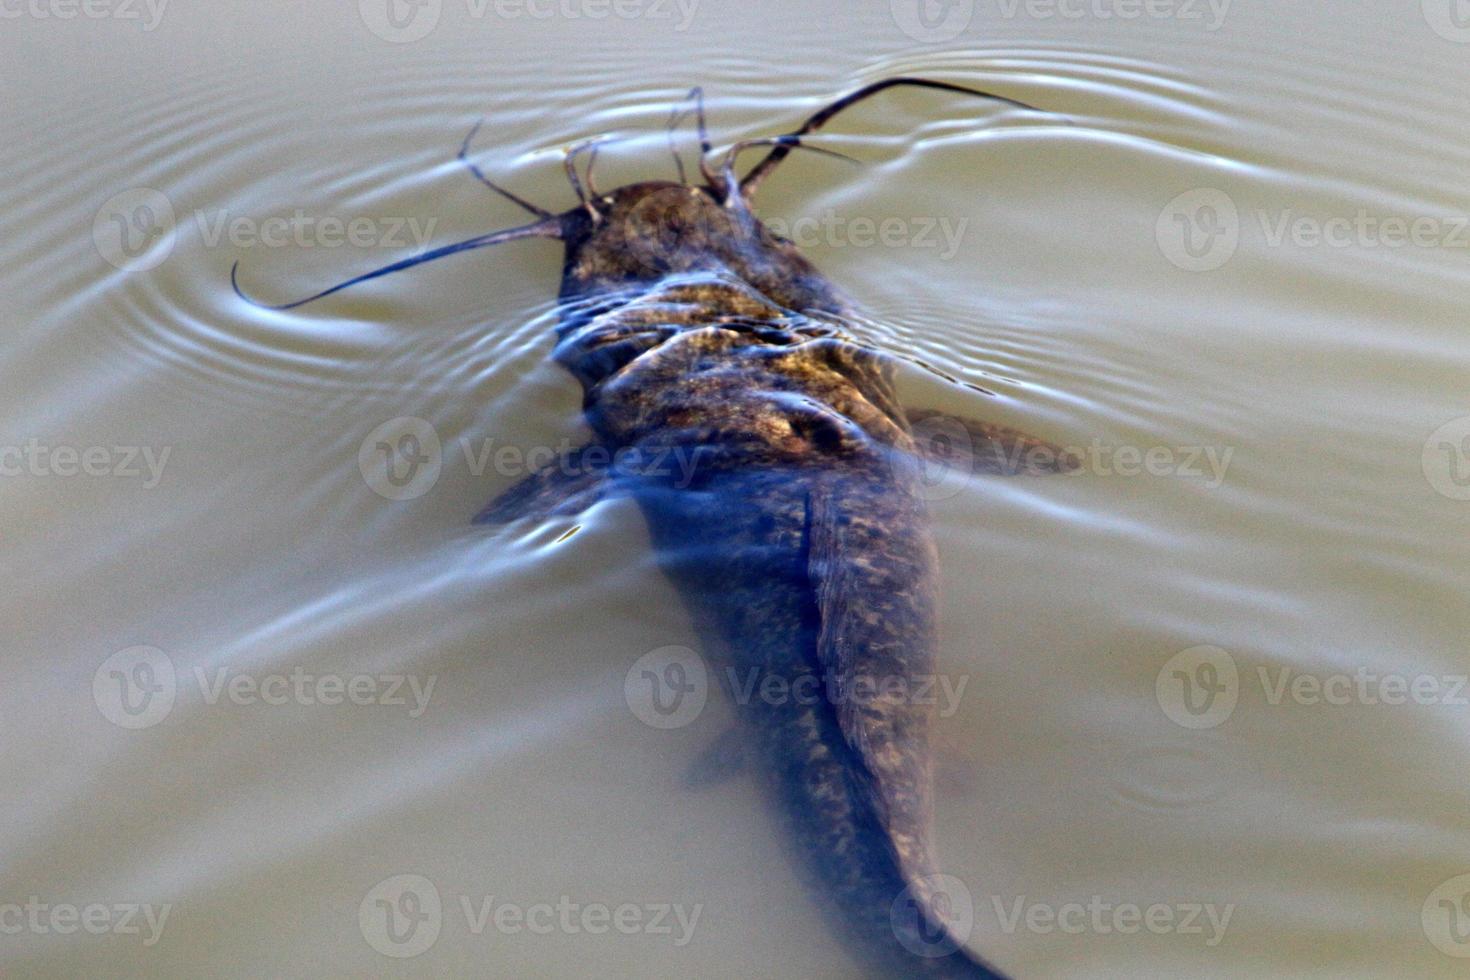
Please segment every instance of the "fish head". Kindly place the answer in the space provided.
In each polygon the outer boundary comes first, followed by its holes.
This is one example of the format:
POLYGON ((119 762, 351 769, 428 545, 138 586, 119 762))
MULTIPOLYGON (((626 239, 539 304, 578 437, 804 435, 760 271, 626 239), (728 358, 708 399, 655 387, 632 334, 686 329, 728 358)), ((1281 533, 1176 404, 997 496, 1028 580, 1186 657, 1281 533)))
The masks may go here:
POLYGON ((629 287, 644 287, 676 275, 715 274, 747 283, 781 306, 797 311, 820 310, 841 314, 847 308, 832 287, 791 241, 775 233, 738 200, 726 202, 714 187, 662 181, 627 184, 560 215, 565 258, 561 293, 563 300, 578 300, 629 287))

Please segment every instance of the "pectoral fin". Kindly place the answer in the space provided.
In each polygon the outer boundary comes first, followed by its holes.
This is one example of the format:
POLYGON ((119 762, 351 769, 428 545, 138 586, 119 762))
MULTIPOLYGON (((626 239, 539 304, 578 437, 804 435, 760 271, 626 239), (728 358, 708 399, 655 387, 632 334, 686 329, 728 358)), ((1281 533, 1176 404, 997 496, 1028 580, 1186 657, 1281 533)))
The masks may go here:
POLYGON ((1044 475, 1076 471, 1081 463, 1081 454, 1010 427, 957 416, 934 410, 915 410, 907 413, 917 451, 926 461, 974 474, 1009 475, 1044 475))
POLYGON ((609 493, 613 480, 610 474, 610 454, 601 447, 593 445, 561 454, 553 463, 523 479, 500 494, 473 519, 475 524, 505 525, 525 517, 547 518, 574 515, 594 505, 609 493))

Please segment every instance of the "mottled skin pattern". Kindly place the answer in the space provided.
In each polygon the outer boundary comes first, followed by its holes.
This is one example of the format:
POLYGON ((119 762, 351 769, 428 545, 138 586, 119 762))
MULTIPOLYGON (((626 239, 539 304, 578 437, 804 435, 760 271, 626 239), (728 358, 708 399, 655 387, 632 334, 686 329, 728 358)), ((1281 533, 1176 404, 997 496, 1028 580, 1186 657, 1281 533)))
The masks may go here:
MULTIPOLYGON (((700 141, 702 186, 665 182, 637 183, 588 198, 573 163, 587 143, 568 149, 566 172, 583 205, 555 215, 495 184, 467 156, 478 124, 461 146, 459 158, 482 184, 537 216, 537 222, 430 249, 272 309, 292 310, 345 289, 441 258, 524 238, 555 238, 565 243, 557 358, 585 387, 584 411, 597 440, 503 492, 476 520, 487 523, 574 513, 613 493, 632 495, 646 514, 662 565, 686 598, 741 720, 743 741, 788 828, 796 859, 855 952, 882 976, 998 977, 948 932, 948 895, 931 879, 929 729, 937 575, 917 456, 996 474, 1061 472, 1077 465, 1056 448, 1010 428, 902 407, 896 398, 890 360, 849 335, 846 302, 791 243, 772 234, 751 213, 748 203, 761 181, 796 147, 825 152, 802 141, 842 110, 895 86, 947 91, 1032 110, 1014 99, 930 78, 894 77, 867 84, 815 112, 793 133, 733 145, 719 173, 710 167, 702 94, 692 89, 700 141), (737 152, 757 143, 772 147, 765 158, 737 179, 737 152)), ((237 296, 261 306, 240 288, 237 262, 230 277, 237 296)))
POLYGON ((692 472, 614 471, 608 488, 635 496, 646 516, 661 560, 711 643, 716 676, 781 678, 786 695, 746 697, 738 706, 746 741, 810 880, 851 944, 884 976, 996 976, 963 950, 908 935, 911 944, 947 955, 915 956, 898 935, 920 924, 913 913, 892 915, 895 901, 913 899, 929 932, 942 928, 925 876, 936 872, 928 834, 931 807, 928 730, 932 706, 914 695, 933 670, 937 559, 912 461, 914 448, 886 361, 843 331, 844 302, 809 263, 742 209, 724 206, 706 189, 652 182, 624 187, 563 219, 567 248, 561 293, 566 305, 556 357, 585 387, 585 414, 597 438, 609 448, 647 450, 646 460, 675 449, 698 461, 692 472))

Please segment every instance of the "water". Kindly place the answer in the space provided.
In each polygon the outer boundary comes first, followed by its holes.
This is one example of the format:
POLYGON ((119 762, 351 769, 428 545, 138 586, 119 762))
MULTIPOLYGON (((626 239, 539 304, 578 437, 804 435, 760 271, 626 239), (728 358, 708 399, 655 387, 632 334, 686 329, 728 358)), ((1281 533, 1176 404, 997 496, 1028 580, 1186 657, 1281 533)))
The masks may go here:
POLYGON ((1465 450, 1467 373, 1466 49, 1448 3, 1175 5, 1173 16, 1103 17, 1128 7, 977 4, 966 21, 915 21, 905 4, 636 5, 600 20, 582 3, 541 18, 448 0, 429 35, 405 44, 378 37, 353 5, 262 3, 100 8, 98 20, 27 7, 3 26, 2 381, 5 797, 0 824, 0 961, 7 976, 850 976, 745 780, 688 792, 680 773, 729 720, 716 699, 687 727, 657 731, 629 710, 623 679, 642 654, 699 641, 650 559, 640 515, 626 502, 542 527, 472 528, 467 520, 520 472, 515 452, 580 440, 575 385, 548 363, 558 248, 533 241, 450 259, 284 314, 241 304, 227 279, 278 303, 418 250, 522 221, 454 163, 458 140, 483 115, 476 158, 500 180, 546 207, 569 207, 560 148, 593 133, 618 136, 597 162, 602 186, 674 173, 663 136, 670 105, 703 84, 717 142, 777 132, 858 83, 905 72, 982 85, 1066 115, 1063 121, 932 93, 896 92, 843 116, 821 142, 867 164, 794 156, 762 190, 761 214, 807 228, 807 253, 862 305, 869 336, 995 396, 906 370, 912 401, 1013 423, 1094 453, 1079 477, 976 481, 933 507, 946 579, 941 664, 969 686, 940 721, 940 855, 974 899, 971 945, 1023 977, 1462 976, 1470 852, 1467 715, 1465 450), (441 443, 438 479, 411 500, 373 475, 374 429, 402 416, 427 420, 441 443), (422 875, 439 898, 438 930, 395 945, 376 899, 399 899, 395 875, 422 875), (314 682, 360 676, 362 704, 321 704, 314 682), (637 906, 626 933, 582 927, 583 910, 637 906), (97 905, 94 933, 48 916, 97 905))

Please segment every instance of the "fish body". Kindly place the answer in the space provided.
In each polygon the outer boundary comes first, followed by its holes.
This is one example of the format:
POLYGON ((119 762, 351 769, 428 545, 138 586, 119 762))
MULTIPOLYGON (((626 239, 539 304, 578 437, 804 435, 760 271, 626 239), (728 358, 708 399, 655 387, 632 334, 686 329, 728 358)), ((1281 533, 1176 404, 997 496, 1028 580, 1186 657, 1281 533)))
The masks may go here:
POLYGON ((661 566, 685 597, 721 679, 735 678, 741 741, 787 831, 792 852, 843 934, 886 976, 998 977, 963 949, 944 922, 929 831, 932 807, 928 733, 932 706, 914 693, 933 686, 938 566, 908 422, 895 394, 891 362, 861 345, 846 328, 847 303, 808 262, 750 215, 733 214, 701 189, 656 184, 629 186, 598 202, 600 218, 569 238, 561 290, 565 313, 555 357, 583 384, 585 418, 612 459, 689 460, 690 466, 606 473, 604 489, 634 496, 646 517, 661 566))
MULTIPOLYGON (((600 195, 573 165, 587 143, 569 149, 565 167, 581 205, 560 213, 547 212, 491 181, 467 156, 478 125, 460 147, 460 159, 480 182, 538 217, 530 224, 431 249, 271 309, 290 310, 350 287, 452 255, 526 238, 552 238, 564 243, 556 360, 580 382, 594 441, 503 492, 476 519, 483 524, 574 514, 613 494, 638 500, 662 567, 683 595, 740 718, 738 736, 788 834, 792 856, 849 945, 878 975, 987 979, 1001 976, 962 945, 968 930, 953 880, 937 874, 931 838, 930 721, 938 586, 937 557, 925 505, 925 475, 936 462, 971 474, 1053 473, 1076 465, 1056 447, 1012 428, 906 408, 895 393, 893 358, 857 340, 850 303, 789 241, 771 232, 750 209, 757 186, 804 138, 839 112, 886 89, 903 86, 967 94, 1030 110, 1014 100, 941 81, 901 77, 871 83, 815 112, 795 133, 731 146, 722 168, 712 168, 700 90, 695 90, 703 183, 679 181, 642 181, 600 195), (772 147, 764 158, 738 179, 734 159, 753 143, 772 147)), ((240 288, 237 262, 230 279, 237 294, 255 304, 240 288)))

